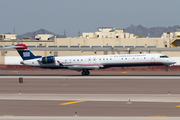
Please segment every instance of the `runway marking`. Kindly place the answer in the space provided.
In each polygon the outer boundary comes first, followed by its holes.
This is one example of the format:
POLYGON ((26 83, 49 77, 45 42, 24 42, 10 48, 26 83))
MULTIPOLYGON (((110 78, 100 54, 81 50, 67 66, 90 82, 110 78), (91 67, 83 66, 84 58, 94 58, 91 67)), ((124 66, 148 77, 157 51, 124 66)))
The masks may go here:
POLYGON ((179 105, 175 107, 180 107, 180 105, 179 105))
POLYGON ((58 105, 67 105, 77 103, 84 102, 86 101, 74 101, 72 102, 62 103, 58 105))
POLYGON ((121 72, 124 73, 128 73, 126 72, 121 72))
POLYGON ((4 117, 13 117, 13 115, 4 115, 4 117))
POLYGON ((167 117, 165 116, 149 116, 152 117, 167 117))

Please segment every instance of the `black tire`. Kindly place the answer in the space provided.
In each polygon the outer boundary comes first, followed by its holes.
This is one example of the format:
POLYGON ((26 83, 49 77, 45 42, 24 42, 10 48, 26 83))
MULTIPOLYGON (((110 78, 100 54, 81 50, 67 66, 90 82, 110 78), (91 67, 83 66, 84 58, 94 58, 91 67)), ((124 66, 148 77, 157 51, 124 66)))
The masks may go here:
POLYGON ((88 71, 85 72, 87 76, 88 75, 91 73, 88 71))
POLYGON ((87 74, 86 73, 85 71, 81 71, 83 72, 81 73, 83 76, 87 74))

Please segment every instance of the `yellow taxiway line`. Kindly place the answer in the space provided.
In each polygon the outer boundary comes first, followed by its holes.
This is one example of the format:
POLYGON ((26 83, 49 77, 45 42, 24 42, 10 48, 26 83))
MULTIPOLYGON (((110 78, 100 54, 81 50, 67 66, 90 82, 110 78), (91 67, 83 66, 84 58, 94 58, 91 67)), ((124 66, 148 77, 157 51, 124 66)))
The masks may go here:
POLYGON ((180 107, 180 105, 179 105, 175 107, 180 107))
POLYGON ((4 117, 13 117, 13 115, 4 115, 4 117))
POLYGON ((72 102, 62 103, 58 105, 67 105, 77 103, 84 102, 86 101, 74 101, 72 102))
POLYGON ((167 117, 165 116, 149 116, 152 117, 167 117))
POLYGON ((128 73, 126 72, 121 72, 124 73, 128 73))

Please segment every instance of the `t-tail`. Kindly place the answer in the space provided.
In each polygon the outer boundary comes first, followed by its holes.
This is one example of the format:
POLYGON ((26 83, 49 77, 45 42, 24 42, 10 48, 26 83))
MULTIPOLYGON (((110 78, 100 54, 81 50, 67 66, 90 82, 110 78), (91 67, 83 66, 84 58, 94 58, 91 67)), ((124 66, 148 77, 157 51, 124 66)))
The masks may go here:
POLYGON ((37 58, 41 58, 43 56, 36 56, 29 50, 25 44, 18 44, 11 47, 16 49, 23 60, 28 60, 37 58))

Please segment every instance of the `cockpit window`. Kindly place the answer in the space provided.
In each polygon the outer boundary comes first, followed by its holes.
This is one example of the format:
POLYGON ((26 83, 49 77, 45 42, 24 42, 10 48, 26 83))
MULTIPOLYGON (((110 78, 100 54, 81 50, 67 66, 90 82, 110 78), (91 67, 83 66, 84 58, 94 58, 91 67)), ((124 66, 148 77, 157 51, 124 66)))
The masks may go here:
POLYGON ((168 56, 167 56, 163 55, 165 56, 160 56, 160 58, 168 58, 168 56))

